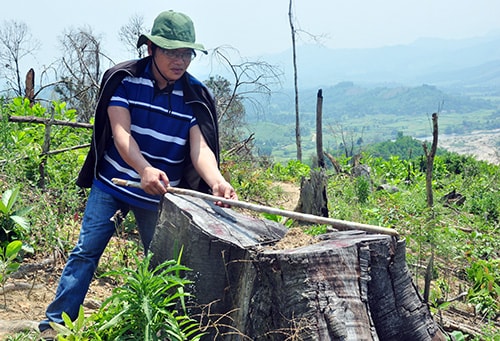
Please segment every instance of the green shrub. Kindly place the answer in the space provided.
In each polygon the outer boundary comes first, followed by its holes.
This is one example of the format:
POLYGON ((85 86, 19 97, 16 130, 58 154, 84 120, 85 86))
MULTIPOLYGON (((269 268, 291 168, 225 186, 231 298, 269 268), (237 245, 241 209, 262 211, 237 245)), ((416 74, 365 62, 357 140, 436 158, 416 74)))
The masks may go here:
POLYGON ((25 216, 31 209, 30 207, 14 209, 19 197, 20 189, 18 186, 14 190, 8 189, 2 195, 0 203, 0 246, 13 240, 24 240, 29 232, 30 228, 29 222, 25 216))
POLYGON ((472 282, 472 287, 470 288, 467 296, 470 303, 474 304, 476 309, 476 313, 489 319, 492 319, 500 313, 500 305, 499 301, 500 295, 500 259, 488 260, 479 260, 473 263, 467 270, 468 279, 472 282))
POLYGON ((22 246, 22 242, 18 240, 9 243, 2 251, 0 255, 0 285, 1 285, 4 297, 4 307, 6 307, 6 293, 4 289, 4 286, 11 274, 17 271, 20 266, 20 262, 16 261, 18 254, 21 250, 22 246))
POLYGON ((160 340, 198 340, 202 335, 196 322, 187 315, 185 308, 184 300, 189 294, 184 291, 184 287, 191 282, 180 277, 181 272, 191 270, 174 260, 168 261, 161 264, 154 269, 150 271, 151 252, 140 262, 136 257, 137 269, 124 268, 120 270, 108 272, 105 276, 116 276, 123 285, 115 289, 110 297, 103 303, 97 319, 97 332, 103 340, 143 340, 147 341, 160 340))

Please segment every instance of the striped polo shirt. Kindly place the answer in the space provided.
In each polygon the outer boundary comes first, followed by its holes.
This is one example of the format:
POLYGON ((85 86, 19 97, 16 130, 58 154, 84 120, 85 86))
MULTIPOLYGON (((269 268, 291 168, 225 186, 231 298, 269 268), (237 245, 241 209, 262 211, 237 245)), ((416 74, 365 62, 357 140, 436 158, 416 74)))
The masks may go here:
MULTIPOLYGON (((154 167, 162 170, 167 174, 171 186, 177 186, 180 182, 182 177, 184 161, 189 155, 188 144, 190 128, 197 124, 191 106, 184 102, 182 85, 180 81, 162 91, 155 87, 150 63, 140 77, 125 77, 110 100, 109 106, 120 106, 128 109, 131 117, 131 133, 138 145, 144 158, 154 167)), ((113 143, 111 143, 104 155, 99 167, 94 184, 114 197, 131 205, 157 211, 160 197, 148 194, 140 189, 117 186, 110 181, 114 177, 134 181, 140 181, 140 175, 122 159, 113 143)))

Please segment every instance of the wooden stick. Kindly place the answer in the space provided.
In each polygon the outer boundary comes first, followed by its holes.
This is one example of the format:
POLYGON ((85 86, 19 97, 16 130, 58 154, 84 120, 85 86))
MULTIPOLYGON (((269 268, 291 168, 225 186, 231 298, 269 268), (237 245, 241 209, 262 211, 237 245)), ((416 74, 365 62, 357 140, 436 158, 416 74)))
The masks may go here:
MULTIPOLYGON (((367 232, 374 233, 387 234, 393 236, 400 236, 396 230, 379 226, 365 224, 318 216, 280 209, 270 207, 236 200, 228 199, 192 190, 167 186, 167 192, 175 194, 191 196, 205 200, 216 202, 220 202, 232 206, 252 210, 258 212, 278 215, 297 220, 320 224, 330 225, 335 228, 342 230, 361 230, 367 232)), ((113 178, 112 182, 120 186, 126 186, 130 187, 141 188, 140 182, 129 181, 121 179, 113 178)))

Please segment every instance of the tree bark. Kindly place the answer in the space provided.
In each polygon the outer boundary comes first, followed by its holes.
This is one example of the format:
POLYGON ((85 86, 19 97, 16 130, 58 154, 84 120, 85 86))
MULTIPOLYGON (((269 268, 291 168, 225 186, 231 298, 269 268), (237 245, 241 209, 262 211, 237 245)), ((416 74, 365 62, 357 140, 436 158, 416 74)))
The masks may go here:
POLYGON ((318 167, 322 168, 322 169, 326 168, 325 163, 323 150, 322 119, 323 115, 322 111, 323 107, 323 100, 322 89, 319 89, 317 95, 316 118, 316 146, 318 162, 318 167))
POLYGON ((30 69, 27 74, 25 80, 25 98, 29 99, 30 105, 33 105, 35 96, 35 90, 34 92, 35 86, 35 73, 33 68, 30 68, 30 69))
POLYGON ((309 180, 304 177, 301 180, 300 196, 296 211, 308 214, 311 214, 323 217, 328 217, 328 202, 326 188, 327 190, 327 176, 324 169, 317 170, 311 170, 309 180))
POLYGON ((183 247, 181 263, 191 268, 185 275, 194 282, 188 290, 195 296, 190 312, 208 326, 206 340, 440 340, 442 336, 412 283, 405 261, 405 242, 391 236, 354 231, 330 233, 298 247, 279 246, 288 238, 286 227, 271 221, 262 220, 228 209, 223 209, 203 200, 179 195, 167 194, 162 201, 158 224, 151 247, 154 265, 178 256, 179 250, 183 247))

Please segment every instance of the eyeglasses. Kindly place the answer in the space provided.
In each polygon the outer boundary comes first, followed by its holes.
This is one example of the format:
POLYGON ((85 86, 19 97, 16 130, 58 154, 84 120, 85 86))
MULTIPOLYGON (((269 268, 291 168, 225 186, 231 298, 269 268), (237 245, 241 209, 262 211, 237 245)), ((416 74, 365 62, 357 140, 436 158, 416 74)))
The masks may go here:
POLYGON ((171 59, 176 59, 180 58, 181 59, 185 62, 189 62, 193 60, 196 56, 196 54, 193 50, 183 51, 172 49, 167 49, 159 48, 160 51, 166 56, 171 59))

